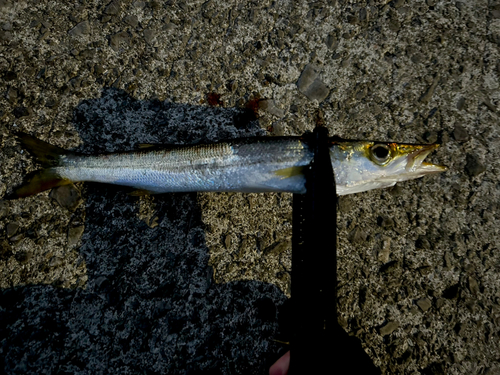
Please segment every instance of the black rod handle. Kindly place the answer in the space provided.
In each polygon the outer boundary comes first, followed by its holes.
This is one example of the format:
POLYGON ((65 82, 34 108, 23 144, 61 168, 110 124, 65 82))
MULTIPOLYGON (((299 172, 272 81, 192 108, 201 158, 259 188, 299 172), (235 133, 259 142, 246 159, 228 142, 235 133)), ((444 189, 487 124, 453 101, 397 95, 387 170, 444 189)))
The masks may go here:
POLYGON ((336 188, 330 155, 330 143, 327 129, 317 127, 307 141, 314 153, 314 158, 306 173, 306 191, 304 195, 294 194, 293 199, 292 276, 291 290, 292 324, 290 365, 289 373, 294 375, 327 373, 344 374, 358 373, 363 375, 380 374, 380 370, 375 366, 362 347, 359 339, 349 336, 337 322, 337 233, 336 188))
POLYGON ((306 141, 314 153, 314 158, 306 172, 306 194, 293 196, 292 278, 291 287, 293 315, 293 325, 291 341, 291 354, 290 373, 297 374, 315 373, 313 368, 324 369, 322 361, 330 361, 333 341, 333 333, 337 322, 336 299, 337 266, 336 261, 336 191, 333 171, 329 151, 328 129, 317 127, 306 141))

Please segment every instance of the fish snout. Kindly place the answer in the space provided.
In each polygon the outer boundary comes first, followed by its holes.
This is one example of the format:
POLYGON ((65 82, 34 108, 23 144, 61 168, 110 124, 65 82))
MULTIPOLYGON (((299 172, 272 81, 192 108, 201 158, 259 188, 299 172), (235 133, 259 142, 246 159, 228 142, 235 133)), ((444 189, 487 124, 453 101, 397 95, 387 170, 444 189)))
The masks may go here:
POLYGON ((437 144, 432 144, 428 145, 418 145, 416 150, 412 152, 408 155, 408 160, 406 168, 407 171, 417 171, 422 172, 426 174, 431 173, 436 173, 446 171, 448 168, 445 166, 424 162, 425 158, 433 151, 437 149, 441 145, 437 144))

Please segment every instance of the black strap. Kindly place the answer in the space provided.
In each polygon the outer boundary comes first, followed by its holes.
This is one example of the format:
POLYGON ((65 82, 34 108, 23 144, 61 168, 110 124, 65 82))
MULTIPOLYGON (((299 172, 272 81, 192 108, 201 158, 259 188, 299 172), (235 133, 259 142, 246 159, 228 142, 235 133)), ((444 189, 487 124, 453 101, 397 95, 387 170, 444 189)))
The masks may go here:
POLYGON ((317 127, 312 134, 305 135, 305 141, 314 152, 313 161, 305 173, 306 181, 306 193, 293 195, 292 273, 291 293, 292 315, 292 325, 290 374, 304 374, 325 373, 325 369, 336 370, 336 374, 343 374, 341 365, 345 364, 350 372, 357 370, 364 374, 375 374, 379 372, 363 349, 359 340, 349 336, 337 323, 337 296, 336 292, 337 270, 336 244, 337 240, 336 189, 334 176, 330 157, 328 132, 326 128, 317 127))

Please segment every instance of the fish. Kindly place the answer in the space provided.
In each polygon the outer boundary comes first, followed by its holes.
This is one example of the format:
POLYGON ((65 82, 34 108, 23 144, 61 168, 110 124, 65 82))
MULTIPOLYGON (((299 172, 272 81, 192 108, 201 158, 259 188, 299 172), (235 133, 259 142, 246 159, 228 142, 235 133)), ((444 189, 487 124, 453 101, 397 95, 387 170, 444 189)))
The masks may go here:
MULTIPOLYGON (((23 148, 33 155, 43 168, 31 173, 20 186, 14 189, 9 198, 26 197, 55 187, 82 181, 120 185, 134 188, 138 192, 156 194, 178 192, 287 192, 301 194, 306 192, 304 172, 314 158, 305 136, 261 137, 234 139, 211 144, 185 145, 142 145, 135 151, 94 155, 88 155, 62 149, 25 133, 20 133, 16 135, 23 148)), ((328 143, 338 196, 393 186, 398 182, 414 179, 445 171, 447 167, 424 162, 425 158, 440 145, 407 144, 387 142, 348 140, 330 136, 328 143)))

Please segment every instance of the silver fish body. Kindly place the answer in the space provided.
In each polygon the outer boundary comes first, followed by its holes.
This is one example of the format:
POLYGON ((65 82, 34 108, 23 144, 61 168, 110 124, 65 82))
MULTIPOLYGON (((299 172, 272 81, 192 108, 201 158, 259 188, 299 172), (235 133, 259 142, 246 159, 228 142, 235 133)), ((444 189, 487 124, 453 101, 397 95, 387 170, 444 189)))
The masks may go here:
MULTIPOLYGON (((269 137, 265 138, 248 139, 204 145, 177 147, 156 150, 96 156, 73 156, 66 159, 61 167, 57 167, 56 172, 63 178, 74 181, 94 181, 129 186, 154 193, 208 191, 263 192, 267 191, 301 193, 305 192, 305 179, 301 171, 311 163, 313 153, 303 139, 298 137, 269 137)), ((392 167, 378 165, 363 154, 367 142, 331 142, 330 153, 339 195, 363 191, 378 187, 390 186, 405 179, 417 178, 429 173, 443 171, 443 167, 428 165, 426 169, 419 165, 409 169, 407 157, 392 167)), ((429 153, 435 146, 410 146, 420 147, 429 153)))
MULTIPOLYGON (((313 153, 303 137, 268 137, 240 139, 212 144, 190 146, 152 147, 140 151, 93 156, 68 152, 24 134, 19 136, 21 143, 46 167, 16 191, 16 197, 31 195, 55 186, 78 181, 90 181, 127 186, 153 193, 209 191, 256 192, 282 192, 305 193, 305 179, 303 171, 312 161, 313 153)), ((330 154, 339 196, 378 188, 392 186, 397 182, 417 178, 429 174, 444 171, 444 167, 423 162, 424 158, 438 145, 416 145, 361 141, 345 141, 332 138, 330 142, 330 154)))
POLYGON ((263 138, 250 141, 245 140, 193 146, 179 147, 95 156, 68 156, 59 167, 55 167, 55 172, 63 178, 74 181, 87 181, 102 182, 132 187, 154 193, 208 191, 258 192, 281 191, 304 193, 304 177, 300 175, 285 177, 275 172, 289 168, 300 168, 309 164, 313 156, 306 144, 297 138, 263 138))

